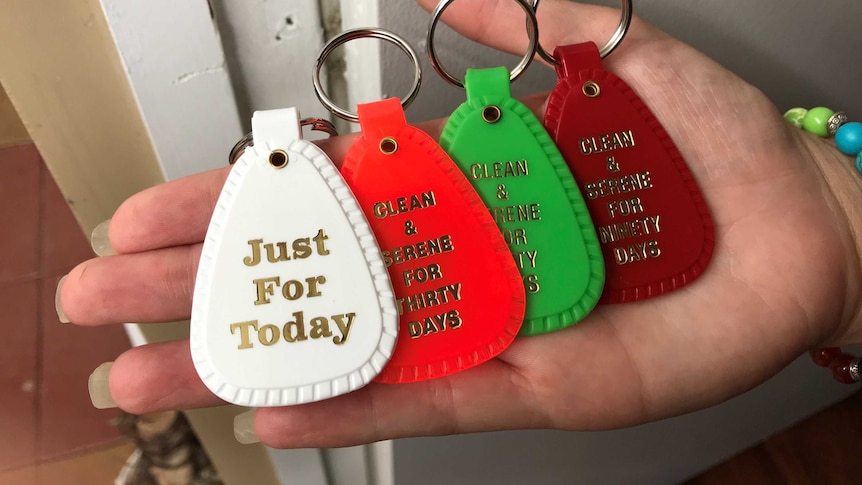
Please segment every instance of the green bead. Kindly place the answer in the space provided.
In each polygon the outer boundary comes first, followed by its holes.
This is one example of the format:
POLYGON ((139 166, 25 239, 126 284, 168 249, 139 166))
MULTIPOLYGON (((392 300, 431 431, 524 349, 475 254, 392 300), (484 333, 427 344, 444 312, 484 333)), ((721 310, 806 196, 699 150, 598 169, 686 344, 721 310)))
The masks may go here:
POLYGON ((824 138, 829 137, 828 128, 828 120, 834 115, 834 111, 824 107, 816 107, 818 108, 813 108, 804 116, 802 126, 804 130, 824 138))
POLYGON ((784 118, 789 122, 798 128, 802 128, 803 120, 808 112, 808 110, 804 108, 796 107, 789 110, 784 114, 784 118))

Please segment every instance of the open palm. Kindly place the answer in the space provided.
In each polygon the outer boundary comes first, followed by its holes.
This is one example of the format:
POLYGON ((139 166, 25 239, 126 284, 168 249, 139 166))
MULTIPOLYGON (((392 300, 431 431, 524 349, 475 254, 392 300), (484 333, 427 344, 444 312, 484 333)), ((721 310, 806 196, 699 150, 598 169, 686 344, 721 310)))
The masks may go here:
MULTIPOLYGON (((577 326, 551 334, 519 339, 498 358, 466 372, 431 381, 405 385, 372 384, 356 392, 326 401, 293 407, 260 409, 255 418, 255 431, 267 445, 286 447, 342 446, 397 437, 522 428, 599 429, 638 424, 712 405, 749 389, 780 370, 801 353, 817 344, 860 342, 860 295, 859 228, 843 208, 849 206, 840 184, 858 201, 861 188, 840 156, 826 144, 789 126, 762 93, 690 48, 636 19, 625 42, 606 62, 606 68, 626 80, 658 117, 678 146, 700 186, 716 224, 716 251, 710 266, 697 281, 671 294, 636 303, 599 307, 577 326)), ((61 302, 67 316, 78 325, 98 325, 129 321, 154 322, 188 319, 200 248, 212 210, 228 171, 222 168, 155 187, 133 197, 118 210, 110 225, 111 244, 120 255, 89 260, 73 270, 62 288, 61 302)), ((113 365, 110 380, 111 393, 121 408, 137 413, 221 404, 196 377, 187 341, 148 345, 125 352, 113 365)), ((448 9, 444 20, 468 37, 504 50, 518 53, 524 46, 502 33, 523 29, 523 18, 514 2, 503 0, 461 0, 448 9)), ((545 47, 601 39, 617 21, 617 11, 558 0, 545 0, 538 15, 545 47)), ((338 164, 352 138, 342 136, 322 144, 338 164)), ((442 121, 422 125, 437 137, 442 121)), ((424 8, 433 8, 435 0, 419 0, 424 8)), ((545 96, 531 98, 538 109, 545 96)))

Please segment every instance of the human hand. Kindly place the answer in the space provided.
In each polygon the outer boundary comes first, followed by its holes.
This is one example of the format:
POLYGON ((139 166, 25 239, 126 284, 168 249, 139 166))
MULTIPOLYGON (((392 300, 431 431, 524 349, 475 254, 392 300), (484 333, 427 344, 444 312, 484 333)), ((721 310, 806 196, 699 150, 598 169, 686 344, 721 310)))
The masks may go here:
MULTIPOLYGON (((694 50, 636 19, 624 43, 604 64, 637 91, 674 139, 702 190, 716 225, 716 251, 710 266, 696 282, 670 294, 636 303, 599 307, 578 325, 552 334, 517 339, 500 357, 468 371, 434 380, 404 385, 372 384, 356 392, 325 401, 292 407, 259 409, 255 417, 255 431, 265 444, 280 447, 328 447, 365 443, 388 438, 522 428, 607 429, 643 423, 713 405, 761 383, 806 350, 822 344, 862 343, 862 268, 860 264, 862 237, 862 182, 846 158, 827 143, 790 126, 760 92, 694 50)), ((201 245, 212 210, 228 172, 226 168, 189 177, 149 189, 126 201, 110 223, 110 241, 119 255, 89 260, 71 271, 59 298, 66 315, 79 326, 189 319, 192 292, 201 245)), ((114 362, 110 377, 111 394, 120 407, 133 413, 221 405, 195 374, 187 341, 147 345, 127 351, 114 362)), ((448 9, 443 19, 467 37, 512 52, 522 52, 523 42, 504 33, 523 29, 523 15, 510 0, 461 0, 448 9)), ((543 46, 602 40, 618 20, 618 11, 557 0, 545 0, 538 12, 543 46)), ((321 144, 336 162, 341 160, 352 138, 346 135, 321 144)), ((421 125, 435 138, 443 124, 439 121, 421 125)), ((545 94, 531 98, 532 107, 540 111, 545 94)), ((418 0, 428 10, 437 0, 418 0)))

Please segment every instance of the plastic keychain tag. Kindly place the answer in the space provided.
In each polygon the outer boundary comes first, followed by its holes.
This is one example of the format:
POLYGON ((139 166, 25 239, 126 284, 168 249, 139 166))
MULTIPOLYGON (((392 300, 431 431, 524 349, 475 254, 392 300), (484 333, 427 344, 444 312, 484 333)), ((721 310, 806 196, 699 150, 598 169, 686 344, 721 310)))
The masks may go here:
POLYGON ((527 308, 521 335, 540 334, 565 328, 581 320, 595 305, 601 293, 604 279, 604 265, 595 231, 580 192, 562 157, 536 117, 522 104, 511 97, 509 75, 505 67, 480 70, 468 69, 465 84, 468 99, 451 116, 441 136, 441 145, 452 157, 479 193, 508 244, 521 273, 527 296, 527 308))
POLYGON ((283 406, 317 401, 353 391, 369 383, 387 363, 397 339, 398 323, 392 288, 378 248, 366 220, 353 195, 327 156, 316 145, 303 140, 296 109, 256 112, 253 118, 254 146, 247 148, 230 172, 217 203, 203 246, 195 287, 191 323, 191 354, 198 373, 209 389, 227 402, 248 406, 283 406))
POLYGON ((557 47, 553 56, 561 63, 557 68, 559 80, 550 97, 544 123, 580 184, 598 232, 607 266, 607 277, 602 302, 613 303, 632 302, 659 295, 681 287, 697 278, 708 265, 714 250, 714 228, 708 209, 697 185, 680 153, 660 123, 633 90, 619 78, 603 69, 600 56, 594 43, 557 47))
POLYGON ((513 341, 520 327, 524 310, 524 291, 515 265, 502 237, 476 194, 451 160, 433 139, 420 130, 407 124, 400 101, 392 98, 358 106, 361 135, 347 153, 342 172, 365 212, 380 244, 396 295, 401 327, 395 354, 376 380, 387 383, 405 383, 444 376, 475 366, 496 356, 513 341))

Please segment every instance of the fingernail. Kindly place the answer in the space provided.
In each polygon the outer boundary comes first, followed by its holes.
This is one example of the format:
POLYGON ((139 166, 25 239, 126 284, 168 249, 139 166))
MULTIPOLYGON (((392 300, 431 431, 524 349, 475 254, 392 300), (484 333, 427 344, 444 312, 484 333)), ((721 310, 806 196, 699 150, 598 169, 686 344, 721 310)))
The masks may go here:
POLYGON ((254 409, 236 416, 234 420, 234 432, 236 440, 241 444, 251 444, 261 442, 254 430, 254 409))
POLYGON ((58 283, 55 295, 55 307, 60 323, 70 323, 70 320, 66 316, 62 308, 61 299, 61 293, 63 285, 68 275, 61 277, 58 283))
POLYGON ((116 255, 117 253, 111 246, 109 238, 109 226, 111 221, 110 219, 101 223, 95 227, 91 234, 91 246, 96 255, 103 256, 116 255))
POLYGON ((90 376, 88 382, 89 393, 93 406, 98 409, 105 409, 116 408, 117 406, 111 395, 109 387, 109 377, 113 362, 108 362, 100 365, 90 376))

